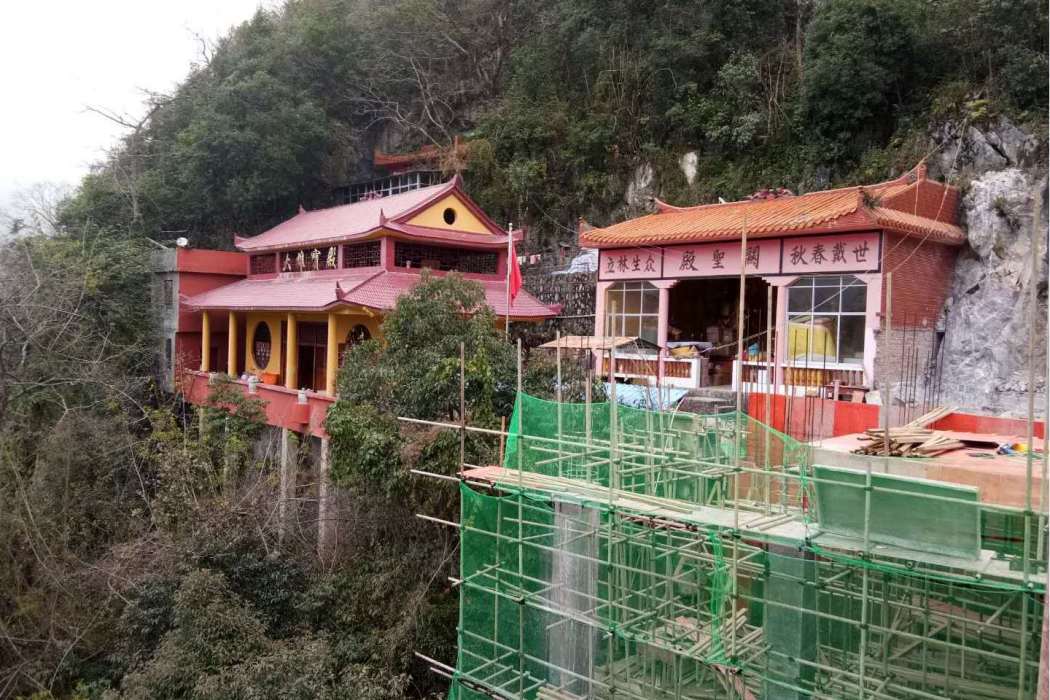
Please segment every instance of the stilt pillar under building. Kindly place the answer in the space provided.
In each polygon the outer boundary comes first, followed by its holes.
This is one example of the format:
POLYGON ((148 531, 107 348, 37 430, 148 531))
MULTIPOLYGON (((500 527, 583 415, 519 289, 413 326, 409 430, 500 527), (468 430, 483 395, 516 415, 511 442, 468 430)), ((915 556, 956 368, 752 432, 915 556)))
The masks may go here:
POLYGON ((332 519, 331 496, 331 484, 330 477, 331 467, 330 440, 321 438, 320 445, 320 456, 318 462, 318 555, 323 560, 328 560, 335 551, 335 524, 332 519))
POLYGON ((781 681, 783 685, 766 681, 762 697, 766 700, 801 700, 811 695, 794 688, 812 688, 816 669, 805 661, 817 661, 816 569, 812 554, 787 546, 771 544, 769 548, 769 574, 765 584, 766 603, 765 610, 765 638, 769 646, 769 678, 781 681))
POLYGON ((280 447, 280 477, 278 499, 278 534, 282 541, 290 529, 290 523, 296 478, 296 458, 293 438, 290 430, 283 428, 281 432, 280 447))

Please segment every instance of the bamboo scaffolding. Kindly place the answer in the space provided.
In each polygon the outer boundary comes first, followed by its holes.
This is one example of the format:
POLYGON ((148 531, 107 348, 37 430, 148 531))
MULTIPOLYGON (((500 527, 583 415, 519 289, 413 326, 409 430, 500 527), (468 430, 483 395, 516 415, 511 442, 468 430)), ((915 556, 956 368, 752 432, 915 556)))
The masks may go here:
MULTIPOLYGON (((820 530, 800 501, 803 493, 824 481, 809 473, 803 448, 778 442, 778 459, 771 458, 769 431, 759 445, 739 412, 730 421, 693 418, 683 421, 659 411, 632 425, 622 425, 616 401, 615 349, 608 349, 610 390, 608 435, 597 434, 591 425, 591 392, 585 392, 585 428, 566 431, 562 401, 557 401, 555 435, 526 435, 520 402, 509 432, 467 425, 465 395, 465 350, 461 348, 459 421, 404 421, 457 431, 460 439, 460 483, 495 494, 496 521, 492 529, 419 516, 457 527, 463 537, 477 535, 510 545, 517 558, 486 562, 454 581, 458 589, 492 599, 489 630, 470 628, 460 607, 460 665, 456 669, 423 656, 433 670, 485 696, 507 700, 577 698, 574 688, 587 687, 588 697, 638 700, 724 697, 774 687, 815 698, 999 698, 1027 697, 1038 668, 1038 643, 1030 648, 1027 618, 1043 609, 1030 574, 1045 558, 1027 542, 1036 535, 1025 526, 1023 572, 1009 572, 1005 562, 960 560, 875 547, 871 537, 873 494, 915 494, 872 484, 870 461, 864 480, 864 535, 852 547, 844 541, 812 551, 808 542, 822 542, 820 530), (769 645, 762 627, 747 623, 749 604, 805 613, 817 622, 816 657, 791 660, 816 672, 812 682, 775 675, 769 661, 784 656, 769 645), (571 669, 526 647, 526 621, 540 619, 547 633, 573 625, 589 629, 586 667, 571 669), (769 572, 767 543, 790 541, 813 553, 814 579, 769 572), (465 463, 466 436, 471 433, 508 442, 518 468, 474 467, 465 463), (590 590, 526 567, 526 561, 558 556, 565 566, 593 566, 601 585, 590 590), (782 601, 754 591, 773 576, 814 590, 814 606, 782 601), (731 456, 719 447, 709 459, 675 447, 699 431, 714 435, 714 446, 733 445, 731 456), (711 501, 706 489, 682 490, 703 483, 722 483, 732 478, 732 493, 711 501), (552 504, 564 498, 579 505, 579 513, 551 522, 552 504), (499 634, 502 612, 516 608, 517 640, 499 634), (715 571, 729 575, 720 605, 710 605, 715 571), (784 489, 755 488, 779 472, 784 489), (862 638, 858 649, 834 637, 857 633, 862 638), (1012 683, 995 670, 1012 666, 1018 671, 1012 683), (743 445, 765 450, 760 460, 742 452, 743 445), (606 648, 598 657, 596 646, 604 634, 606 648), (747 479, 747 498, 741 498, 741 479, 747 479), (573 543, 591 543, 578 552, 573 543)), ((872 438, 883 443, 910 431, 919 436, 948 409, 938 409, 872 438)), ((930 500, 972 506, 972 501, 930 494, 930 500)), ((989 506, 988 511, 1030 516, 1032 511, 989 506)), ((518 388, 522 385, 521 348, 518 342, 518 388)), ((563 399, 559 356, 556 394, 563 399)))

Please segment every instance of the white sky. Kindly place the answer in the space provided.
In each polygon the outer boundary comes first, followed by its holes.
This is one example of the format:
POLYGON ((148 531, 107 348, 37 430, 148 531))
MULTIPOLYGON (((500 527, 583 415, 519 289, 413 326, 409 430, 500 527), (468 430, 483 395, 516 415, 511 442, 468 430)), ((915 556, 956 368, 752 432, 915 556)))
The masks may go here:
POLYGON ((84 109, 88 105, 138 117, 143 113, 143 89, 167 92, 186 75, 192 63, 200 59, 200 45, 195 35, 214 41, 231 27, 251 17, 259 6, 272 7, 274 0, 11 0, 0 2, 0 174, 0 209, 7 204, 13 192, 42 181, 75 185, 91 164, 98 161, 121 134, 120 127, 84 109))

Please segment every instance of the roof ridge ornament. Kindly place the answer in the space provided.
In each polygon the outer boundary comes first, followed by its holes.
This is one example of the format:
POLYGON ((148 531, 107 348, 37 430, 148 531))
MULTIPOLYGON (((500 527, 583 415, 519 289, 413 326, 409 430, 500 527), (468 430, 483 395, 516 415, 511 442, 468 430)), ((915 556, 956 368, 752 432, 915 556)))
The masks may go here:
POLYGON ((347 292, 342 288, 339 280, 337 280, 335 286, 335 296, 338 301, 344 301, 346 297, 347 292))
POLYGON ((379 211, 379 225, 382 226, 386 225, 388 221, 382 206, 379 211))
POLYGON ((298 209, 298 214, 303 214, 307 213, 307 211, 302 204, 303 203, 300 203, 298 209))

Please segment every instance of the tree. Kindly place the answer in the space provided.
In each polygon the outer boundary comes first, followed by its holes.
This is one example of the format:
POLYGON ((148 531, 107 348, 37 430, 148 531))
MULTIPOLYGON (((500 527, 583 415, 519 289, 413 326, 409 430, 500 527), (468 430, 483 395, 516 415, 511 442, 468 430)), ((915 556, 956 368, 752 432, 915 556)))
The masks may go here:
POLYGON ((912 41, 909 27, 889 3, 882 0, 832 0, 818 5, 807 34, 802 87, 804 119, 799 128, 810 132, 823 142, 828 156, 835 158, 858 153, 871 143, 888 137, 893 129, 895 108, 900 106, 909 88, 912 41))

